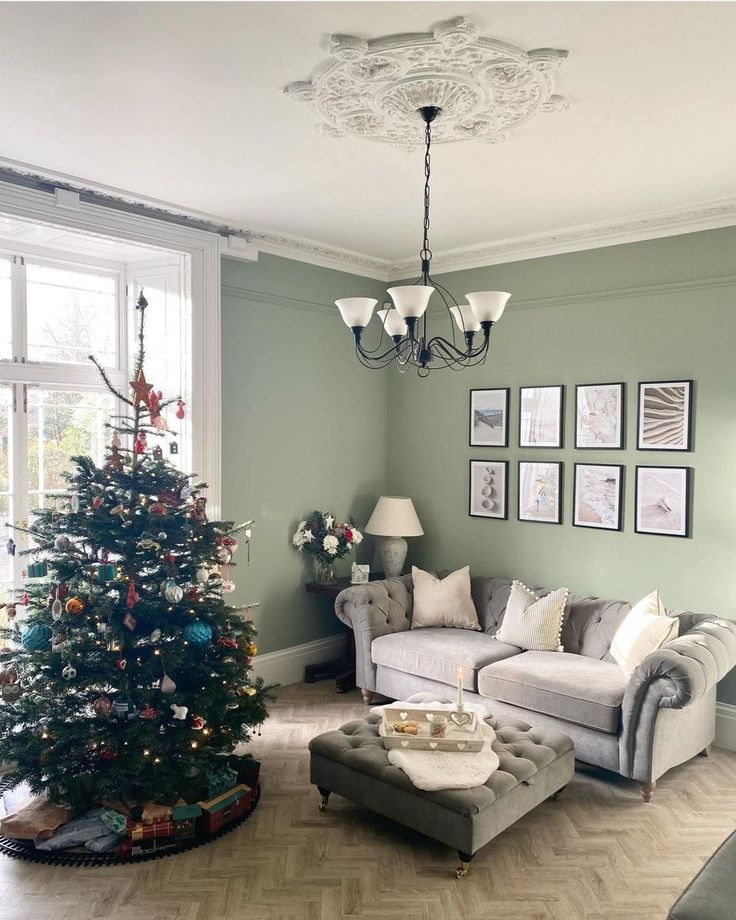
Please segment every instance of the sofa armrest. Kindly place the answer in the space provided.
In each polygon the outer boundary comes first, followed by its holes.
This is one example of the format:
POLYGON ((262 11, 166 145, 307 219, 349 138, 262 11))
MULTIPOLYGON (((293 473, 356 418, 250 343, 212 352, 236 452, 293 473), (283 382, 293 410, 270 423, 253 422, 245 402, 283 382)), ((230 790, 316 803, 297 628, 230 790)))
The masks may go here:
POLYGON ((687 629, 679 637, 647 656, 631 677, 624 696, 622 708, 622 732, 620 740, 621 772, 625 775, 640 775, 648 771, 647 761, 651 759, 652 742, 657 713, 662 708, 681 709, 701 699, 736 665, 736 624, 713 616, 699 616, 684 613, 680 617, 681 629, 687 629))
POLYGON ((376 687, 375 678, 376 669, 371 657, 371 646, 373 639, 386 634, 410 629, 413 597, 411 576, 407 575, 350 587, 342 591, 336 598, 335 611, 338 618, 353 630, 356 650, 356 684, 362 689, 374 691, 376 687))

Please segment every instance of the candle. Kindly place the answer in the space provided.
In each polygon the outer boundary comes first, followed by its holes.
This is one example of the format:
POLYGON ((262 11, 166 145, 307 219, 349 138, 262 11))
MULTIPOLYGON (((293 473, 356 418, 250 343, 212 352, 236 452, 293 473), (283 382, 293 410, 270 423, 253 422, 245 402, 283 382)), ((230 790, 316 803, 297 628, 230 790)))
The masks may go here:
POLYGON ((458 711, 463 711, 464 707, 463 698, 463 668, 458 666, 457 671, 458 682, 457 693, 457 700, 456 707, 458 711))

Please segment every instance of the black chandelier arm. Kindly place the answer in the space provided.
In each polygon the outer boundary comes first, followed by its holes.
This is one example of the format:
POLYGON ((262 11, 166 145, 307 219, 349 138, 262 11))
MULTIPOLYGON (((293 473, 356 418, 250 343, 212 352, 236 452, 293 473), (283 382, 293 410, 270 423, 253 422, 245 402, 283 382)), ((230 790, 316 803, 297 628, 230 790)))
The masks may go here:
POLYGON ((363 348, 360 341, 356 336, 356 354, 361 363, 367 367, 383 367, 387 366, 394 361, 402 359, 403 353, 407 350, 406 345, 412 345, 411 339, 405 338, 394 344, 386 351, 380 355, 376 355, 375 351, 368 351, 363 348))
POLYGON ((481 355, 485 354, 488 350, 490 342, 490 328, 484 331, 482 342, 474 348, 470 347, 466 350, 462 351, 452 342, 439 335, 433 337, 427 344, 427 348, 433 352, 439 349, 453 360, 466 359, 472 359, 481 355))

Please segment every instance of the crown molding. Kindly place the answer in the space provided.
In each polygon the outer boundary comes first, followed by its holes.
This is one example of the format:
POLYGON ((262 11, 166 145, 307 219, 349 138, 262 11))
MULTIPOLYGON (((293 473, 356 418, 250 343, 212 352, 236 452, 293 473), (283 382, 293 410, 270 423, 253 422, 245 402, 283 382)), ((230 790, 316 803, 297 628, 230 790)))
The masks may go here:
MULTIPOLYGON (((503 240, 438 252, 433 255, 432 266, 434 273, 456 271, 647 240, 736 225, 736 196, 690 206, 641 214, 613 222, 607 221, 503 240)), ((417 258, 391 264, 389 280, 400 280, 416 272, 417 258)))
MULTIPOLYGON (((89 182, 75 177, 0 157, 0 183, 11 183, 54 196, 56 187, 80 193, 82 205, 94 204, 177 224, 193 231, 205 231, 225 238, 219 248, 223 257, 253 260, 262 252, 384 282, 401 280, 419 273, 418 256, 392 261, 309 239, 269 230, 253 230, 241 225, 225 222, 217 216, 180 207, 164 201, 89 182)), ((736 197, 728 197, 683 207, 640 214, 618 220, 593 223, 436 252, 433 257, 434 273, 456 271, 684 234, 736 225, 736 197)))

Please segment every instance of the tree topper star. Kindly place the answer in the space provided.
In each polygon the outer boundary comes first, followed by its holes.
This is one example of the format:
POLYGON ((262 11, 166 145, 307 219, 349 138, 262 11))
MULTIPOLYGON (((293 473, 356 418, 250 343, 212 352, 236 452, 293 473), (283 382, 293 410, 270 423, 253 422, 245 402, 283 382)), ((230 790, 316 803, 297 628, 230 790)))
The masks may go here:
POLYGON ((144 372, 141 368, 135 381, 130 381, 130 385, 133 391, 133 401, 136 407, 142 402, 147 406, 149 402, 149 395, 152 389, 153 385, 147 382, 145 378, 144 372))

